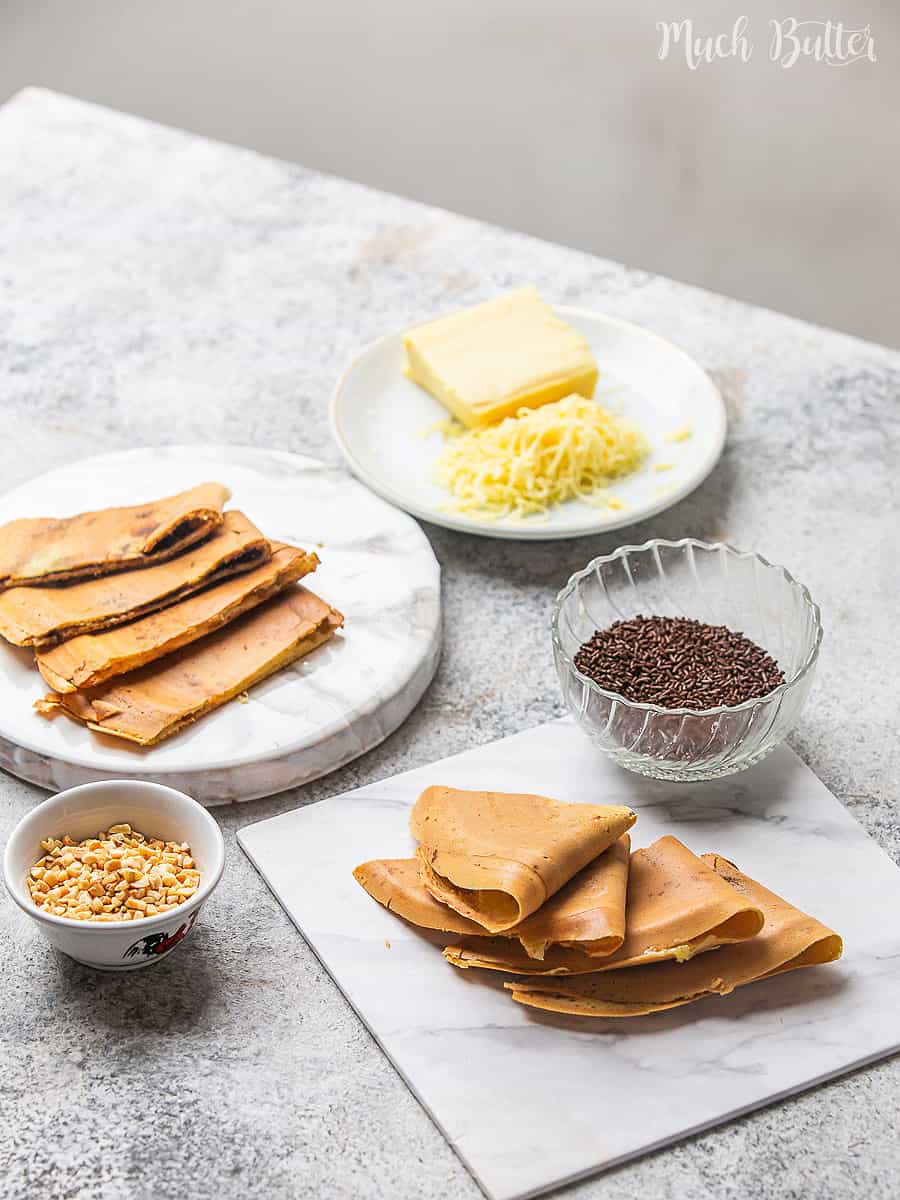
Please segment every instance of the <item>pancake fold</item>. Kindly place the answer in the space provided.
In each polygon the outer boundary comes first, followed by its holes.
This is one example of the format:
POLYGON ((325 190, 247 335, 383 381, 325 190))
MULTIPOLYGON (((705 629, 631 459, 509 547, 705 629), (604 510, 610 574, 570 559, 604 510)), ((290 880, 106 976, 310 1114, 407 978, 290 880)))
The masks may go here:
POLYGON ((714 872, 761 910, 765 918, 762 930, 755 936, 685 962, 672 961, 584 975, 576 978, 520 979, 504 983, 515 1001, 528 1006, 550 1011, 603 1018, 630 1017, 651 1014, 714 995, 726 996, 738 987, 788 971, 834 961, 842 955, 842 940, 837 933, 756 882, 719 854, 708 854, 701 856, 714 872))
POLYGON ((617 841, 633 825, 636 816, 629 808, 563 802, 538 795, 472 791, 436 786, 427 788, 417 800, 410 818, 410 830, 420 844, 416 853, 423 885, 435 898, 492 933, 505 932, 531 915, 586 865, 617 841))
POLYGON ((362 864, 353 871, 354 877, 371 896, 397 916, 418 927, 454 935, 480 936, 483 942, 490 943, 509 939, 509 946, 515 946, 515 939, 530 954, 540 960, 554 946, 579 946, 585 955, 610 954, 622 944, 625 928, 625 911, 630 839, 627 833, 579 873, 536 912, 495 939, 479 925, 434 898, 421 882, 416 859, 376 860, 362 864))
POLYGON ((163 562, 212 534, 222 523, 222 508, 231 493, 226 487, 212 481, 166 498, 143 504, 82 513, 68 518, 21 518, 0 526, 0 588, 83 579, 163 562))
POLYGON ((92 689, 62 694, 52 693, 34 704, 38 711, 49 717, 59 711, 97 731, 147 747, 157 744, 330 639, 343 623, 343 616, 301 585, 294 585, 228 625, 154 663, 92 689))
POLYGON ((59 694, 91 688, 165 656, 224 626, 315 569, 319 561, 316 555, 287 545, 272 543, 272 556, 268 561, 252 570, 225 579, 155 612, 108 630, 79 635, 36 653, 36 664, 46 682, 59 694))
POLYGON ((612 953, 599 959, 576 944, 555 944, 541 957, 499 939, 470 937, 444 950, 445 957, 457 968, 472 967, 525 975, 569 975, 594 973, 667 960, 685 962, 706 951, 756 936, 763 925, 764 916, 760 906, 674 837, 666 836, 632 854, 628 884, 624 942, 612 953))
POLYGON ((228 510, 217 533, 173 560, 119 573, 56 586, 14 587, 0 593, 0 635, 15 645, 32 646, 41 649, 70 638, 107 629, 140 618, 230 576, 256 568, 270 557, 269 542, 241 511, 228 510))

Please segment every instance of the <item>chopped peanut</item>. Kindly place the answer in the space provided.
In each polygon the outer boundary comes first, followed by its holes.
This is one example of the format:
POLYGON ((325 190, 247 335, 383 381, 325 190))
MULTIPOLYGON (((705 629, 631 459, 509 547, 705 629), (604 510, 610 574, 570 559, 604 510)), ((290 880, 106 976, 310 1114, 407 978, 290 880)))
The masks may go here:
POLYGON ((40 843, 45 854, 30 870, 26 882, 33 901, 44 911, 72 919, 90 921, 129 921, 172 911, 196 892, 200 882, 200 874, 187 844, 146 837, 124 822, 77 843, 67 834, 60 839, 46 838, 40 843))

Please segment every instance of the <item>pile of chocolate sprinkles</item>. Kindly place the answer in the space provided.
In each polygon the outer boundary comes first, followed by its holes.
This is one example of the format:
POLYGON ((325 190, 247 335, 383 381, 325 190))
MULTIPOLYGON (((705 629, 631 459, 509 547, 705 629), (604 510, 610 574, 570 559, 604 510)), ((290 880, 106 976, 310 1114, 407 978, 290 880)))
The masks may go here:
POLYGON ((616 622, 607 629, 599 630, 575 653, 575 668, 605 689, 619 694, 627 699, 672 708, 706 709, 722 705, 731 707, 753 698, 763 697, 784 682, 784 674, 768 653, 739 632, 684 617, 639 616, 616 622))

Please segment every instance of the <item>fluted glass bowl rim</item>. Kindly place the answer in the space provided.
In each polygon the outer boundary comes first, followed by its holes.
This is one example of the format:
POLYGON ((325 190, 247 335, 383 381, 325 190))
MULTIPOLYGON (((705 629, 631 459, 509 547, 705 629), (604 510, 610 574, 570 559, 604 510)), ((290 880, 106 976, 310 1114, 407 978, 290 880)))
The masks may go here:
POLYGON ((609 554, 595 557, 581 570, 573 573, 556 597, 551 617, 551 635, 555 653, 586 687, 598 695, 633 710, 668 716, 716 717, 749 710, 762 703, 769 704, 787 694, 815 668, 824 634, 820 609, 813 599, 807 587, 794 577, 784 566, 772 562, 759 553, 740 550, 724 541, 708 542, 695 538, 688 537, 676 540, 653 538, 639 544, 625 544, 609 554), (667 708, 653 703, 630 700, 619 693, 605 689, 580 671, 562 645, 558 632, 563 606, 582 580, 593 573, 600 565, 624 558, 630 554, 662 548, 677 550, 691 546, 705 551, 723 550, 737 559, 758 561, 766 568, 779 572, 789 585, 797 589, 811 612, 815 623, 815 634, 812 646, 800 668, 785 682, 762 696, 752 697, 738 705, 723 705, 705 709, 667 708))

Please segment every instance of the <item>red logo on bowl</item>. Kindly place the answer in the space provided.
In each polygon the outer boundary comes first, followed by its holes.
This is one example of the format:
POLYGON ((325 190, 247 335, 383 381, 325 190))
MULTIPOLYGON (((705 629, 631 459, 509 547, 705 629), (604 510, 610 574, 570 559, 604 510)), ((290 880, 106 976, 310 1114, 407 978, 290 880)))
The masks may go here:
POLYGON ((170 951, 189 933, 199 914, 199 908, 191 916, 189 920, 181 925, 172 933, 160 932, 149 934, 135 941, 123 954, 123 958, 138 957, 151 957, 165 955, 170 951))

